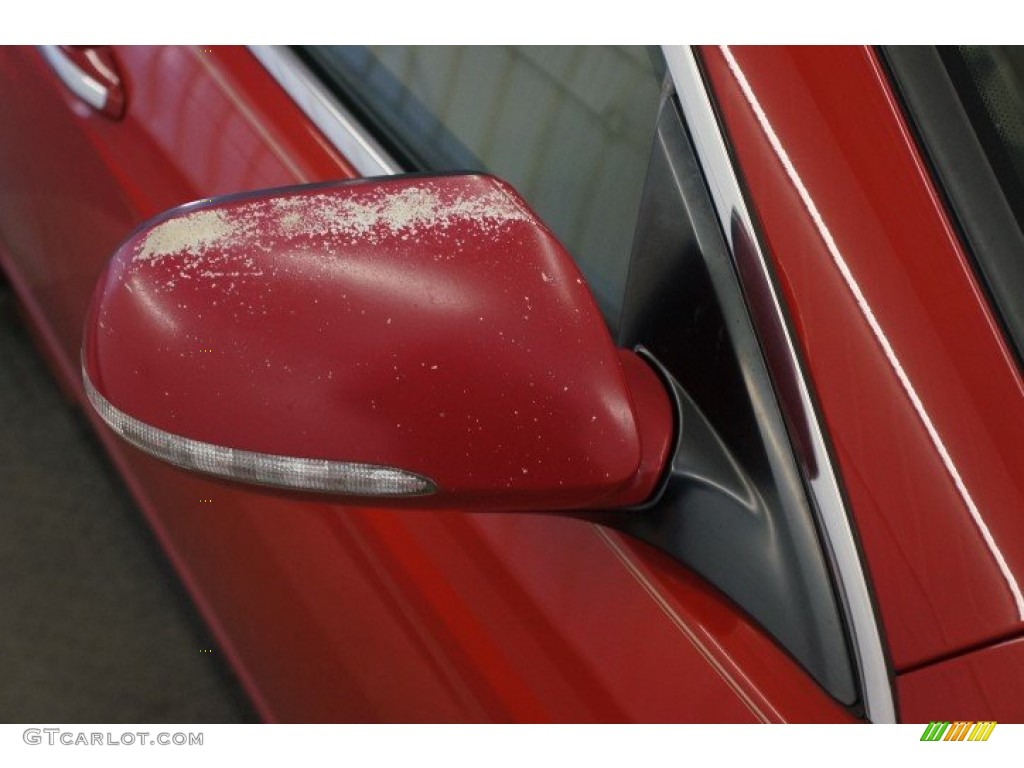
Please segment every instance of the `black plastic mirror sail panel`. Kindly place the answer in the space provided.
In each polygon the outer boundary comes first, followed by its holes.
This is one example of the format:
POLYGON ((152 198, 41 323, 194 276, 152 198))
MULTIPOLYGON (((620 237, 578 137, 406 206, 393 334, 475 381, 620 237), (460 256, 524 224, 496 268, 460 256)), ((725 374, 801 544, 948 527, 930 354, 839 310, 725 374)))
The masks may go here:
POLYGON ((742 606, 780 641, 832 695, 853 694, 849 668, 835 652, 844 645, 843 634, 824 570, 814 573, 815 562, 802 558, 789 525, 778 508, 769 505, 697 405, 663 367, 641 349, 641 353, 659 369, 674 395, 679 423, 679 442, 661 495, 640 513, 625 517, 614 526, 661 549, 701 574, 742 606))
POLYGON ((640 212, 617 343, 645 349, 641 352, 659 371, 676 400, 679 442, 662 495, 641 512, 608 523, 659 548, 700 573, 756 619, 835 699, 852 706, 859 696, 839 602, 816 525, 815 512, 806 493, 793 453, 802 445, 799 424, 794 435, 787 430, 739 279, 674 99, 668 97, 663 104, 640 212))

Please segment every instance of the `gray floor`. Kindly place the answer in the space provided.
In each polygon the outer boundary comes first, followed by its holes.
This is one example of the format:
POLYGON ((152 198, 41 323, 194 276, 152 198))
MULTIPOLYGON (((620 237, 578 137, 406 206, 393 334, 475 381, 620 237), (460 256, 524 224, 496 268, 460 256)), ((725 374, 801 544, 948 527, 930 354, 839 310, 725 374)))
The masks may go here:
POLYGON ((184 723, 252 721, 256 718, 218 654, 199 653, 201 648, 215 648, 140 515, 81 415, 62 397, 19 320, 9 287, 0 280, 0 722, 95 722, 184 723))

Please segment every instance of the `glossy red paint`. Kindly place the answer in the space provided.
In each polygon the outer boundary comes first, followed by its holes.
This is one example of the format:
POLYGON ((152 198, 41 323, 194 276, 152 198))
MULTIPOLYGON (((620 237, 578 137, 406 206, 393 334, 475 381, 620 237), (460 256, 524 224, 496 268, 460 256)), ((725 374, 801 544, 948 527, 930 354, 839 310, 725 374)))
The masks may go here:
MULTIPOLYGON (((267 495, 179 471, 126 446, 92 416, 101 438, 262 715, 268 720, 311 721, 587 720, 702 721, 853 720, 727 599, 679 564, 637 542, 587 523, 541 515, 485 515, 389 512, 267 495)), ((92 288, 118 242, 141 221, 178 203, 230 192, 348 176, 351 171, 247 52, 233 49, 115 48, 130 106, 117 125, 77 105, 32 50, 0 50, 0 97, 32 118, 30 122, 0 120, 0 227, 4 240, 0 258, 70 385, 77 388, 80 334, 92 288)))
POLYGON ((426 721, 850 722, 853 718, 826 695, 765 634, 713 588, 659 552, 589 523, 544 515, 496 515, 386 511, 311 502, 281 504, 279 498, 230 489, 175 470, 128 447, 106 432, 103 437, 124 471, 164 513, 155 520, 186 559, 186 572, 223 629, 223 641, 266 719, 295 722, 426 721), (213 498, 213 505, 199 504, 197 498, 213 498))
POLYGON ((1024 402, 1021 379, 937 195, 874 53, 866 48, 704 49, 704 61, 795 327, 833 443, 875 589, 896 671, 1024 630, 1024 450, 1024 402))
POLYGON ((1018 638, 962 655, 900 676, 896 682, 905 722, 930 722, 934 720, 993 720, 1016 723, 1024 722, 1024 706, 1020 693, 1024 686, 1024 639, 1018 638))
POLYGON ((86 327, 82 366, 93 385, 114 407, 149 426, 192 440, 256 453, 396 468, 428 479, 435 489, 416 498, 394 499, 392 504, 507 509, 560 509, 640 504, 652 496, 667 462, 674 427, 670 402, 654 371, 640 363, 623 368, 607 329, 572 259, 511 187, 490 176, 453 175, 338 183, 242 196, 172 211, 137 230, 118 250, 100 282, 86 327), (634 401, 650 409, 642 441, 634 401), (631 397, 630 381, 646 396, 631 397))
POLYGON ((120 242, 141 222, 169 208, 202 198, 279 185, 354 176, 354 171, 329 145, 247 50, 231 48, 204 51, 197 48, 128 46, 111 49, 132 105, 122 121, 113 122, 73 97, 34 48, 7 47, 0 58, 0 87, 14 120, 0 121, 0 163, 3 169, 0 232, 9 259, 4 266, 19 286, 19 295, 38 302, 61 350, 61 358, 71 360, 76 372, 82 337, 82 322, 97 279, 120 242))

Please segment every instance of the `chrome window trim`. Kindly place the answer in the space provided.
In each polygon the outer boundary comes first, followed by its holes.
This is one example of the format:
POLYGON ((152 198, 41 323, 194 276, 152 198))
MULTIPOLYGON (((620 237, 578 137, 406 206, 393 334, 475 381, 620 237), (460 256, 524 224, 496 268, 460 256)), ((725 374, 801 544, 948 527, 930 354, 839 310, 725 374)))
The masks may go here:
POLYGON ((402 173, 402 168, 360 124, 356 119, 315 76, 294 52, 283 46, 248 46, 251 52, 270 74, 292 98, 311 121, 358 171, 364 177, 402 173))
POLYGON ((108 94, 105 86, 90 76, 76 65, 57 45, 42 45, 37 47, 48 63, 72 93, 90 106, 97 110, 103 110, 106 104, 108 94))
POLYGON ((878 621, 847 509, 839 487, 839 482, 782 307, 765 255, 761 247, 720 127, 693 50, 685 46, 664 46, 664 55, 726 239, 734 259, 738 256, 731 223, 738 220, 756 258, 756 273, 764 284, 759 286, 770 298, 781 325, 789 359, 784 364, 799 373, 793 380, 797 398, 809 429, 816 472, 801 462, 831 556, 840 596, 847 618, 864 699, 865 714, 869 720, 878 723, 896 723, 895 703, 878 621))

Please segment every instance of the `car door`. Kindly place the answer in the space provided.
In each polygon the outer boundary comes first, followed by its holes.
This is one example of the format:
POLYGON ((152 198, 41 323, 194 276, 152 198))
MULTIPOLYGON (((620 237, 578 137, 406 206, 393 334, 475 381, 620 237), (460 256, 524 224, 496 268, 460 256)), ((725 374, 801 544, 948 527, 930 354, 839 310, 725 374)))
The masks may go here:
MULTIPOLYGON (((124 98, 123 116, 115 117, 83 102, 68 81, 83 74, 80 57, 74 67, 54 66, 63 52, 0 51, 0 97, 16 107, 0 120, 0 236, 3 262, 64 380, 83 402, 77 371, 83 316, 97 276, 116 244, 143 220, 179 203, 252 189, 350 177, 362 170, 459 170, 480 164, 510 178, 575 253, 610 326, 626 344, 648 343, 671 373, 681 375, 699 354, 710 374, 684 378, 721 423, 749 393, 738 384, 746 371, 706 293, 658 259, 638 267, 635 244, 673 219, 671 197, 652 184, 659 143, 684 139, 676 101, 663 94, 664 65, 645 51, 263 50, 117 47, 102 51, 99 61, 115 73, 124 98), (454 117, 473 135, 473 146, 491 150, 485 163, 451 130, 454 117), (679 284, 681 293, 664 298, 663 286, 679 284)), ((227 485, 167 466, 119 442, 93 416, 105 445, 264 719, 281 721, 848 721, 865 712, 853 672, 838 701, 752 615, 758 613, 756 588, 738 587, 744 607, 680 560, 692 555, 702 573, 731 573, 728 549, 704 563, 698 554, 667 553, 611 526, 551 515, 399 512, 295 498, 227 485)), ((748 463, 762 467, 765 486, 775 488, 783 459, 761 454, 764 424, 746 413, 722 429, 748 463)), ((786 544, 790 557, 810 569, 826 567, 812 526, 786 544)), ((820 577, 825 602, 834 601, 827 572, 820 577)))

